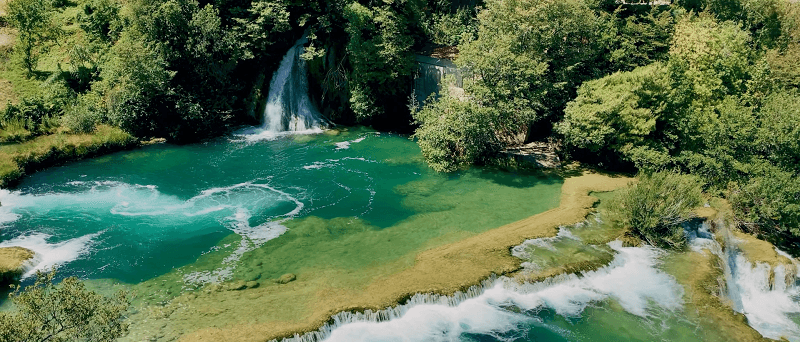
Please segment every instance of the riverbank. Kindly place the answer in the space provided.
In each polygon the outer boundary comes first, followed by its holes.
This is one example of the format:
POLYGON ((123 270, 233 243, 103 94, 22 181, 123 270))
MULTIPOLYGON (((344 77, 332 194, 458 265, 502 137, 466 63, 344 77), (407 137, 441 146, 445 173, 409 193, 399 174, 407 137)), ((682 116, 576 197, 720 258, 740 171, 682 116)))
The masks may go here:
POLYGON ((67 162, 74 161, 132 148, 139 145, 139 140, 118 128, 105 125, 99 125, 94 133, 86 134, 75 134, 59 133, 37 137, 31 140, 19 143, 6 143, 0 144, 0 188, 9 188, 15 186, 25 175, 45 168, 62 164, 67 162))
MULTIPOLYGON (((338 269, 320 270, 314 278, 300 278, 287 284, 263 286, 239 291, 221 291, 211 285, 204 290, 185 294, 160 307, 143 308, 141 312, 156 326, 160 325, 156 320, 168 318, 172 329, 181 330, 180 341, 262 341, 317 330, 338 312, 349 311, 377 310, 396 305, 417 293, 433 293, 449 295, 479 283, 494 274, 508 274, 520 269, 520 260, 510 254, 509 249, 529 239, 554 236, 559 226, 573 224, 584 220, 598 199, 588 194, 594 191, 610 191, 628 185, 629 178, 586 173, 567 178, 561 189, 560 206, 543 213, 476 235, 424 251, 414 256, 411 265, 389 274, 368 281, 365 287, 349 288, 329 283, 327 273, 345 272, 338 269)), ((166 333, 151 330, 157 337, 166 333)))

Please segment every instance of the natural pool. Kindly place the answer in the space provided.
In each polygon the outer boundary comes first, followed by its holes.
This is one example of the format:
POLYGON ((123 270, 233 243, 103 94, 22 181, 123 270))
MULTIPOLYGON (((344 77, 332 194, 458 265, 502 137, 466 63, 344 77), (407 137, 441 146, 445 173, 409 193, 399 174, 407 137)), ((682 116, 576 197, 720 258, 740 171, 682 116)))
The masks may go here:
MULTIPOLYGON (((23 246, 38 253, 35 270, 59 266, 60 275, 88 279, 95 288, 123 287, 136 294, 135 305, 143 308, 201 288, 209 282, 258 281, 266 292, 276 279, 289 272, 308 285, 300 291, 309 296, 313 291, 345 289, 357 291, 377 278, 409 267, 419 251, 456 241, 530 216, 558 206, 562 178, 540 173, 509 173, 478 168, 450 176, 434 173, 423 163, 417 145, 407 137, 358 129, 315 135, 284 136, 273 139, 257 139, 258 135, 238 135, 201 144, 184 146, 159 145, 75 163, 37 173, 26 179, 16 190, 0 192, 0 246, 23 246)), ((289 308, 282 312, 263 312, 266 318, 290 320, 304 311, 289 308)), ((173 335, 202 327, 202 322, 170 330, 173 335)), ((292 305, 304 306, 310 303, 295 299, 292 305)))
MULTIPOLYGON (((0 246, 23 246, 38 253, 30 273, 58 266, 61 276, 79 276, 93 289, 106 293, 122 288, 132 293, 131 330, 125 341, 261 341, 280 331, 309 331, 309 325, 327 323, 320 331, 298 337, 299 341, 366 341, 706 341, 755 340, 760 335, 719 301, 705 294, 716 274, 714 256, 721 249, 708 237, 694 237, 692 251, 668 252, 648 247, 626 247, 616 240, 622 231, 592 218, 582 224, 550 230, 551 223, 574 215, 584 204, 565 205, 564 199, 585 196, 585 185, 612 180, 605 176, 575 181, 540 172, 508 172, 477 168, 450 175, 433 173, 423 162, 416 145, 406 137, 356 128, 310 135, 241 134, 200 144, 184 146, 159 145, 80 162, 34 174, 13 191, 0 191, 0 246), (440 289, 468 286, 496 262, 514 255, 523 267, 508 278, 500 277, 453 297, 425 294, 440 289), (515 234, 537 225, 547 229, 524 234, 542 236, 509 249, 485 246, 514 246, 505 243, 481 243, 483 239, 503 239, 505 232, 515 234), (403 303, 367 317, 362 312, 395 304, 403 303), (483 270, 461 278, 464 269, 483 270), (416 273, 422 259, 437 268, 423 267, 416 273), (490 254, 494 261, 480 264, 490 254), (415 291, 423 294, 403 299, 415 291), (580 275, 568 273, 589 269, 580 275)), ((769 271, 761 275, 768 286, 739 296, 740 300, 775 297, 789 306, 780 310, 756 307, 741 311, 753 319, 776 316, 788 322, 777 327, 760 325, 758 330, 795 341, 796 302, 784 299, 797 294, 797 287, 770 285, 769 271)), ((610 190, 626 183, 619 178, 603 187, 610 190)), ((610 193, 594 193, 595 198, 609 199, 610 193)), ((738 283, 747 280, 733 271, 738 283)))

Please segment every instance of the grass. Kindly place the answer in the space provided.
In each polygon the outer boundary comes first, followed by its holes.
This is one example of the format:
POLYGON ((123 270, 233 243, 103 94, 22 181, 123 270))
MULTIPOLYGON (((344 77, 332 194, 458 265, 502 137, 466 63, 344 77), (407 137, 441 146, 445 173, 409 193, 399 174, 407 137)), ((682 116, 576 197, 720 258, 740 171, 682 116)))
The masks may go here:
MULTIPOLYGON (((83 1, 77 2, 69 2, 67 6, 56 9, 54 15, 55 21, 59 23, 62 32, 57 41, 44 44, 45 48, 40 55, 35 71, 37 75, 29 79, 27 72, 19 61, 19 56, 15 55, 10 45, 0 44, 0 110, 4 109, 7 102, 16 102, 19 98, 36 95, 42 92, 42 83, 48 76, 58 72, 60 68, 68 69, 70 52, 73 48, 81 46, 85 47, 91 44, 80 27, 77 17, 80 12, 83 1)), ((0 33, 15 40, 15 31, 7 27, 0 27, 0 33)), ((0 8, 4 8, 8 0, 0 0, 0 8)), ((1 16, 4 10, 0 9, 1 16)))
MULTIPOLYGON (((0 131, 0 188, 7 188, 16 184, 24 175, 46 167, 131 147, 139 143, 134 137, 117 128, 101 125, 92 134, 68 134, 65 129, 57 129, 54 133, 37 137, 22 126, 8 123, 0 131)), ((69 65, 70 50, 78 46, 86 46, 90 43, 80 28, 77 19, 83 1, 69 2, 65 7, 56 9, 55 20, 60 23, 63 34, 55 42, 47 43, 40 56, 34 77, 30 77, 19 61, 19 57, 13 50, 14 30, 8 27, 0 27, 0 33, 5 42, 0 45, 0 110, 4 110, 8 103, 16 103, 22 98, 39 95, 45 90, 42 86, 48 76, 58 72, 69 65)), ((3 15, 5 6, 9 0, 0 0, 0 15, 3 15)))
POLYGON ((88 134, 68 134, 61 132, 54 134, 42 136, 22 143, 7 143, 0 146, 0 188, 7 188, 13 186, 26 174, 47 167, 60 164, 69 161, 81 159, 132 147, 138 144, 137 140, 126 132, 112 126, 100 125, 94 133, 88 134))

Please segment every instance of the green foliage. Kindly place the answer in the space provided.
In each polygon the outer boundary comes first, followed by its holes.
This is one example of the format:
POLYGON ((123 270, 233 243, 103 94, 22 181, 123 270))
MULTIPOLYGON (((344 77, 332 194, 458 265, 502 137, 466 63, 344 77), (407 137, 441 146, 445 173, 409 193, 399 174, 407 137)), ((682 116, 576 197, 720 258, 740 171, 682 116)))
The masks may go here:
POLYGON ((104 110, 101 98, 95 93, 91 93, 79 97, 74 105, 69 107, 61 118, 61 124, 72 132, 77 133, 90 133, 95 131, 96 125, 102 122, 104 110))
POLYGON ((22 290, 18 287, 10 297, 15 307, 14 311, 0 313, 0 341, 5 342, 64 341, 112 341, 127 332, 127 325, 124 321, 124 314, 129 304, 127 296, 123 291, 109 298, 88 290, 76 277, 66 278, 57 285, 52 284, 56 272, 46 273, 37 273, 37 279, 34 285, 29 286, 22 290))
POLYGON ((738 218, 753 231, 783 242, 798 241, 798 188, 795 178, 800 168, 800 97, 794 88, 792 64, 787 57, 795 53, 792 44, 769 50, 765 56, 753 47, 766 43, 751 39, 751 32, 740 28, 735 21, 720 22, 710 15, 702 14, 681 19, 676 26, 668 61, 663 64, 658 63, 584 83, 579 90, 577 98, 566 107, 564 120, 555 127, 572 155, 617 166, 629 163, 641 170, 649 171, 675 168, 699 177, 713 194, 730 197, 738 218), (771 82, 772 75, 777 75, 776 82, 771 82))
POLYGON ((406 18, 389 4, 367 7, 357 2, 353 2, 344 8, 344 16, 347 21, 345 30, 349 37, 347 45, 347 58, 352 69, 350 80, 350 104, 359 122, 383 113, 383 106, 378 104, 376 99, 388 95, 398 95, 405 88, 404 83, 411 74, 413 58, 409 51, 414 42, 408 34, 409 24, 406 18))
POLYGON ((632 14, 620 7, 611 14, 600 13, 605 20, 601 32, 602 39, 607 50, 608 69, 612 71, 630 71, 637 67, 647 65, 654 62, 667 60, 670 44, 677 19, 680 15, 679 11, 671 9, 666 11, 654 6, 650 11, 643 15, 632 14))
POLYGON ((710 16, 703 15, 685 19, 678 23, 670 51, 669 67, 674 84, 673 96, 678 96, 677 100, 689 104, 699 110, 715 103, 726 96, 746 94, 754 73, 755 52, 752 48, 750 35, 731 22, 720 23, 710 16))
POLYGON ((423 155, 433 169, 440 172, 451 172, 468 165, 483 162, 492 157, 504 146, 496 134, 498 116, 489 108, 478 105, 470 101, 466 101, 453 97, 449 93, 444 93, 439 100, 429 104, 413 115, 419 127, 413 137, 417 140, 423 155))
POLYGON ((23 97, 21 101, 17 104, 10 104, 2 111, 0 111, 0 127, 13 126, 21 126, 35 136, 54 132, 58 127, 58 120, 63 113, 63 109, 71 99, 71 94, 63 85, 56 83, 52 83, 46 90, 39 94, 32 96, 23 97))
POLYGON ((742 185, 733 185, 730 197, 734 211, 742 226, 747 230, 776 240, 780 243, 785 243, 800 240, 800 182, 796 173, 788 172, 773 168, 769 168, 762 174, 754 177, 742 185))
POLYGON ((290 30, 290 14, 284 4, 280 2, 268 1, 258 1, 252 3, 252 6, 247 9, 247 16, 242 18, 234 18, 236 24, 237 35, 236 39, 242 48, 245 59, 251 59, 269 52, 269 50, 275 42, 278 35, 279 34, 290 30))
POLYGON ((102 85, 108 97, 109 118, 112 123, 138 136, 145 136, 159 133, 159 120, 169 120, 177 114, 173 113, 160 113, 165 101, 164 97, 170 93, 168 85, 175 72, 166 71, 167 64, 155 50, 145 45, 141 40, 137 40, 124 33, 119 42, 113 47, 111 60, 103 70, 101 74, 106 83, 102 85))
POLYGON ((703 16, 695 18, 687 18, 678 23, 667 63, 640 67, 629 72, 617 73, 597 80, 584 83, 578 91, 578 97, 567 105, 563 121, 556 126, 556 131, 563 135, 565 144, 578 153, 600 153, 606 156, 600 160, 628 162, 647 170, 655 170, 671 165, 698 164, 696 153, 704 153, 720 147, 725 148, 730 140, 719 136, 720 132, 728 131, 743 120, 729 117, 738 113, 732 107, 736 101, 731 96, 753 101, 761 98, 762 85, 757 82, 763 71, 749 44, 749 34, 730 22, 719 24, 712 17, 703 16))
MULTIPOLYGON (((800 93, 778 92, 769 96, 759 110, 758 127, 755 138, 751 142, 758 148, 758 152, 763 155, 774 164, 789 170, 793 169, 797 170, 800 166, 800 93)), ((747 144, 746 140, 741 143, 747 144)))
POLYGON ((51 3, 46 0, 21 0, 17 1, 11 1, 8 5, 6 19, 10 25, 18 30, 17 39, 17 43, 14 49, 20 51, 22 55, 22 63, 24 67, 28 72, 29 77, 32 76, 42 50, 48 42, 54 39, 58 34, 58 30, 52 21, 51 13, 52 9, 51 3))
POLYGON ((638 181, 627 188, 620 190, 611 201, 608 208, 610 221, 621 226, 650 244, 658 247, 679 249, 684 247, 685 241, 682 224, 695 216, 691 211, 702 203, 702 196, 700 184, 694 177, 670 172, 658 172, 650 174, 641 174, 637 177, 638 181))
POLYGON ((564 144, 571 149, 585 150, 592 154, 603 153, 619 154, 624 161, 635 163, 639 167, 657 167, 664 166, 666 149, 658 142, 664 138, 659 136, 657 124, 665 117, 666 103, 668 98, 670 82, 664 65, 657 63, 645 67, 641 67, 629 72, 618 72, 600 79, 586 82, 579 88, 577 98, 567 105, 564 120, 556 125, 555 131, 564 136, 564 144))
POLYGON ((752 35, 758 45, 771 47, 779 42, 783 18, 785 1, 775 0, 680 0, 675 3, 693 12, 699 12, 703 11, 717 18, 719 22, 730 21, 735 22, 752 35))
POLYGON ((503 1, 491 0, 486 2, 486 9, 479 13, 478 39, 459 46, 461 53, 456 62, 461 67, 466 69, 474 81, 467 84, 467 92, 479 104, 491 107, 513 128, 526 130, 527 124, 551 116, 565 105, 577 85, 583 80, 592 78, 596 74, 595 66, 590 63, 599 53, 598 36, 599 20, 593 11, 583 2, 575 0, 560 1, 548 0, 523 0, 503 1))
POLYGON ((475 18, 474 10, 467 7, 457 9, 454 13, 449 12, 431 13, 428 18, 422 19, 423 30, 433 43, 448 46, 452 46, 467 42, 475 38, 477 34, 477 21, 475 18))
POLYGON ((78 14, 78 20, 82 29, 97 39, 108 42, 113 41, 117 39, 123 27, 119 13, 121 7, 119 3, 113 0, 94 0, 83 5, 82 13, 78 14))

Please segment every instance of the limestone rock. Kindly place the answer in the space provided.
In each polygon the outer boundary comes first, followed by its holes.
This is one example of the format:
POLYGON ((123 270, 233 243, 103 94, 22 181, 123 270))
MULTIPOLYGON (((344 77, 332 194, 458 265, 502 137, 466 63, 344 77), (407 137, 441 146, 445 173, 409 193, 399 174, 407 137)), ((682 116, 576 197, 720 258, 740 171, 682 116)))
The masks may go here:
POLYGON ((281 284, 286 284, 295 280, 296 280, 296 275, 295 275, 291 273, 288 273, 283 275, 275 281, 276 283, 281 284))
POLYGON ((246 282, 242 281, 235 281, 226 285, 227 290, 231 291, 235 291, 247 289, 247 287, 246 282))

